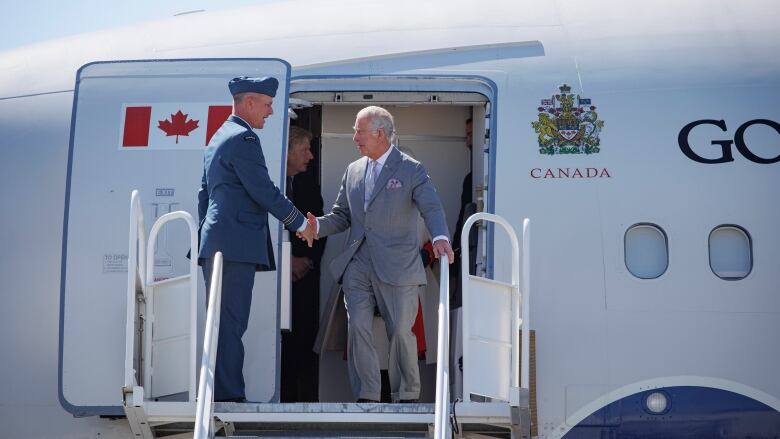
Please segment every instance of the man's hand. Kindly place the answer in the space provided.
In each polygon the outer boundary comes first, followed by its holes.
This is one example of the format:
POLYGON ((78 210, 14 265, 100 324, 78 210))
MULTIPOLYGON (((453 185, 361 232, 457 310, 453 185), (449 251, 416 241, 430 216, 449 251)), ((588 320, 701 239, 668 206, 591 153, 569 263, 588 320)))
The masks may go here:
POLYGON ((315 235, 316 235, 318 231, 318 225, 316 217, 310 212, 307 212, 307 222, 311 227, 312 225, 315 235))
MULTIPOLYGON (((303 240, 307 241, 308 247, 312 247, 313 240, 318 239, 316 232, 316 217, 315 220, 315 225, 313 226, 310 219, 307 222, 306 228, 301 232, 296 232, 296 236, 303 240)), ((313 217, 312 213, 308 213, 309 216, 313 217)))
POLYGON ((443 254, 446 254, 448 257, 450 265, 454 262, 454 253, 448 241, 443 239, 439 239, 433 243, 433 250, 434 254, 437 259, 443 254))
POLYGON ((312 268, 311 260, 307 257, 300 257, 292 256, 291 261, 291 278, 293 282, 296 282, 303 278, 312 268))

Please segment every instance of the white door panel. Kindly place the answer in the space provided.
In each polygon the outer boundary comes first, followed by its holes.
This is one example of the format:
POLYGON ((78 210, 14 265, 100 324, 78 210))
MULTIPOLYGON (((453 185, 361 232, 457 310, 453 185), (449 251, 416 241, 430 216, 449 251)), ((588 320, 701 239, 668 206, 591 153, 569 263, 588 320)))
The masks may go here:
MULTIPOLYGON (((197 217, 197 196, 203 168, 203 151, 208 139, 230 112, 231 98, 226 84, 235 76, 275 76, 280 84, 272 115, 258 133, 272 180, 280 184, 287 131, 287 100, 290 66, 282 60, 239 59, 96 62, 81 68, 77 76, 66 199, 61 294, 63 303, 60 365, 62 402, 72 413, 105 414, 120 408, 122 396, 126 300, 128 205, 132 189, 139 189, 148 229, 161 214, 182 209, 197 217)), ((272 400, 276 388, 277 318, 277 272, 258 274, 247 336, 245 369, 248 399, 260 401, 272 400)), ((178 373, 175 363, 188 361, 170 344, 187 325, 189 297, 170 297, 162 300, 155 316, 160 345, 154 347, 154 357, 175 362, 157 370, 155 380, 161 391, 177 391, 179 385, 161 384, 178 373)), ((174 222, 162 230, 155 253, 155 278, 170 278, 188 273, 189 240, 184 223, 174 222)), ((197 318, 201 329, 205 305, 204 287, 200 281, 197 318)), ((269 226, 278 231, 278 222, 272 219, 269 226)), ((276 248, 279 232, 271 234, 276 248)))

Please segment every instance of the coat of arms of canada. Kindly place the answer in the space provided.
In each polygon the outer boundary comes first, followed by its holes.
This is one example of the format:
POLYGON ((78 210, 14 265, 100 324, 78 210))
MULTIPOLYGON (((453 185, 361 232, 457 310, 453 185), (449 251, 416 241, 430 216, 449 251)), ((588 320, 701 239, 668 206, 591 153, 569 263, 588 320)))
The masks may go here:
POLYGON ((599 135, 604 125, 603 121, 598 119, 596 107, 592 105, 591 100, 572 94, 570 86, 565 84, 559 87, 560 93, 552 96, 548 99, 542 99, 538 109, 539 113, 537 121, 532 122, 532 126, 538 135, 539 150, 540 154, 591 154, 600 152, 600 142, 599 135))

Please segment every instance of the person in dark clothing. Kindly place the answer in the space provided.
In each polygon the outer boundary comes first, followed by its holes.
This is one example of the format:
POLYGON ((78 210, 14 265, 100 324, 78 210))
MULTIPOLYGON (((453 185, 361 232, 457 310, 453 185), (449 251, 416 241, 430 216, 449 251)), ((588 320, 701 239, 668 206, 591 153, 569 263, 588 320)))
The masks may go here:
MULTIPOLYGON (((282 333, 281 386, 281 402, 318 402, 318 356, 312 349, 318 332, 320 263, 325 246, 326 239, 319 239, 310 247, 291 233, 290 239, 292 250, 291 260, 292 298, 291 308, 292 316, 292 331, 282 333)), ((323 215, 323 201, 319 184, 316 180, 316 174, 307 169, 313 157, 311 150, 312 133, 302 128, 293 125, 290 129, 288 145, 286 195, 300 211, 323 215)))
MULTIPOLYGON (((476 210, 472 195, 472 172, 470 171, 464 178, 462 186, 461 199, 461 204, 453 238, 453 246, 455 253, 456 260, 450 269, 450 283, 455 286, 452 296, 451 307, 454 308, 461 306, 462 302, 462 290, 460 272, 461 264, 460 260, 461 252, 461 234, 464 223, 476 210)), ((469 272, 473 275, 476 271, 476 258, 477 236, 476 226, 473 226, 469 234, 469 272)), ((466 122, 465 133, 465 142, 471 157, 472 145, 473 145, 472 134, 473 123, 470 117, 466 122)))

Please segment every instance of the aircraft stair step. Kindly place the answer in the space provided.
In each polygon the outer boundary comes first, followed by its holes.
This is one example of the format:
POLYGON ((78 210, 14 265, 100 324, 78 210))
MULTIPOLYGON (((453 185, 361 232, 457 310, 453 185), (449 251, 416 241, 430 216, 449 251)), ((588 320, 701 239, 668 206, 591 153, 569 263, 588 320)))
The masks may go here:
POLYGON ((291 422, 287 423, 271 422, 233 422, 228 429, 233 435, 227 437, 240 438, 252 437, 257 438, 271 438, 275 439, 290 438, 298 439, 307 438, 315 438, 319 439, 332 438, 344 439, 359 438, 385 439, 398 438, 420 438, 429 436, 429 425, 424 423, 371 422, 367 423, 361 422, 354 417, 354 413, 350 413, 353 422, 291 422))
POLYGON ((418 438, 429 437, 428 432, 392 432, 356 431, 351 430, 322 432, 316 431, 299 431, 295 432, 287 431, 271 431, 265 432, 247 431, 237 430, 234 436, 226 436, 235 439, 241 438, 286 439, 302 439, 306 438, 329 439, 349 439, 360 438, 383 439, 406 438, 418 438))
POLYGON ((393 404, 381 403, 254 403, 250 402, 244 403, 222 403, 216 402, 214 406, 214 412, 237 413, 401 413, 434 414, 434 403, 397 403, 393 404))
MULTIPOLYGON (((333 424, 292 424, 288 425, 278 424, 270 424, 261 426, 233 425, 231 438, 296 439, 311 438, 322 439, 329 438, 348 439, 361 438, 380 439, 403 438, 417 438, 430 437, 432 433, 432 426, 425 424, 361 424, 357 425, 333 424)), ((491 425, 479 424, 462 425, 464 435, 471 437, 510 437, 510 429, 491 425)), ((224 432, 220 431, 216 437, 220 437, 224 432)))
MULTIPOLYGON (((363 437, 370 438, 429 437, 434 423, 434 405, 429 403, 403 404, 364 403, 214 403, 214 414, 219 437, 306 438, 354 438, 363 437), (227 433, 221 428, 227 424, 227 433)), ((471 437, 509 437, 511 410, 505 403, 457 403, 456 417, 462 432, 471 437)), ((179 434, 186 436, 193 428, 190 411, 193 407, 176 403, 154 403, 147 405, 147 415, 157 438, 179 434)), ((521 408, 522 413, 528 408, 521 408)))
POLYGON ((250 438, 261 439, 303 439, 307 438, 326 439, 354 439, 359 438, 382 439, 422 438, 429 437, 428 431, 416 433, 408 432, 403 433, 360 431, 353 431, 332 432, 313 432, 309 431, 295 432, 266 432, 262 434, 258 434, 255 432, 236 432, 241 435, 227 436, 228 438, 239 439, 246 439, 250 438))

